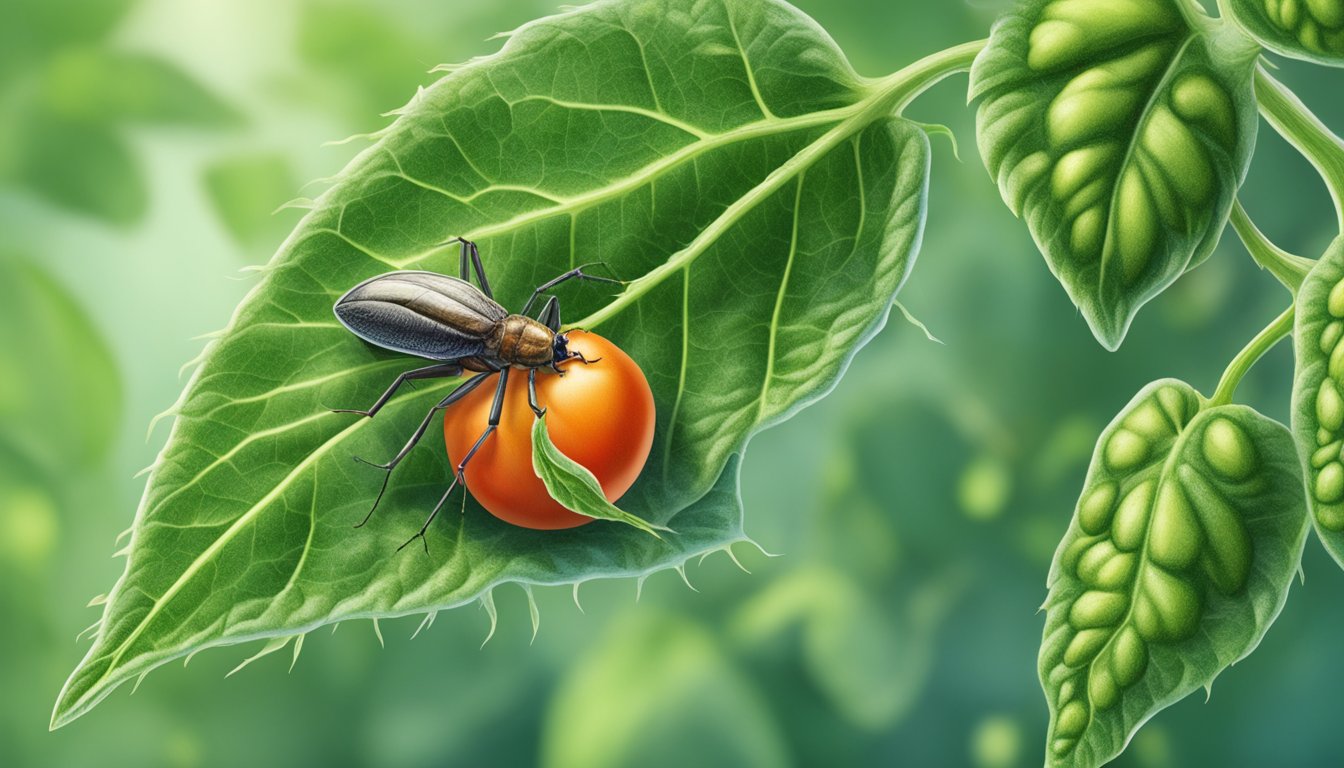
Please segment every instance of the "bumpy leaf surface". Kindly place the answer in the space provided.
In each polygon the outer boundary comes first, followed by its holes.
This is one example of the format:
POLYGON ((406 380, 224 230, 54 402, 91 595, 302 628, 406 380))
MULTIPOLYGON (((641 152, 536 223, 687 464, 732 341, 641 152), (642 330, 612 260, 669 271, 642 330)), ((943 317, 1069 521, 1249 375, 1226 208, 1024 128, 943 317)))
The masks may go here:
POLYGON ((1336 241, 1308 275, 1298 293, 1295 335, 1296 369, 1293 395, 1292 426, 1300 456, 1304 459, 1310 507, 1318 536, 1337 561, 1344 565, 1344 237, 1336 241))
POLYGON ((744 538, 736 488, 737 456, 754 430, 785 417, 832 386, 858 347, 879 328, 912 262, 922 228, 929 143, 919 127, 890 115, 897 102, 883 83, 860 82, 830 38, 792 7, 765 0, 600 3, 526 25, 496 55, 466 64, 418 94, 373 146, 359 156, 300 224, 208 354, 177 406, 177 420, 137 515, 126 572, 113 591, 94 645, 58 697, 54 726, 83 714, 121 682, 201 647, 301 633, 330 621, 429 612, 477 599, 502 582, 563 584, 596 577, 642 574, 744 538), (427 556, 413 548, 396 554, 450 479, 445 455, 432 437, 401 467, 370 526, 354 531, 378 487, 381 473, 350 462, 357 455, 377 460, 393 455, 423 415, 457 380, 424 383, 399 395, 374 420, 329 413, 329 407, 365 407, 413 360, 372 349, 345 332, 330 314, 334 300, 359 281, 394 268, 457 272, 457 250, 439 244, 458 234, 478 241, 496 297, 512 310, 541 282, 578 264, 600 260, 632 283, 617 297, 589 284, 561 289, 567 319, 614 340, 642 366, 656 398, 657 424, 650 464, 620 504, 634 515, 677 531, 659 540, 624 524, 600 521, 573 531, 539 532, 510 527, 471 504, 430 529, 427 556))
POLYGON ((1234 16, 1250 34, 1269 49, 1290 57, 1336 66, 1344 66, 1344 0, 1230 0, 1228 4, 1234 16))
POLYGON ((978 141, 985 163, 1011 210, 1024 219, 1049 266, 1083 314, 1097 339, 1110 350, 1120 345, 1137 309, 1210 254, 1225 226, 1236 190, 1246 172, 1257 129, 1256 106, 1251 86, 1254 48, 1181 0, 1027 0, 1000 20, 972 72, 972 97, 982 99, 977 118, 978 141))
POLYGON ((1307 528, 1301 473, 1288 429, 1242 405, 1207 407, 1196 392, 1182 382, 1164 379, 1142 390, 1101 435, 1073 521, 1052 562, 1039 670, 1051 714, 1047 748, 1048 765, 1097 766, 1117 756, 1137 728, 1151 716, 1200 687, 1210 686, 1216 675, 1254 649, 1280 611, 1300 559, 1307 528))

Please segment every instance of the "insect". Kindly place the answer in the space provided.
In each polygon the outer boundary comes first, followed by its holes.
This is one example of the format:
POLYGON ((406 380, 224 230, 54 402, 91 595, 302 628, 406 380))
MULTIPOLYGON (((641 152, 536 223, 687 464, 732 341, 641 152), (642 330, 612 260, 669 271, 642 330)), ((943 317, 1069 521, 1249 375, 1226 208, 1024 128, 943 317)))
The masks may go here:
POLYGON ((437 413, 446 409, 494 376, 499 376, 487 426, 455 469, 454 479, 417 534, 398 549, 423 536, 455 488, 464 481, 464 469, 482 445, 498 427, 510 372, 515 369, 528 371, 528 405, 539 419, 544 412, 536 400, 536 375, 542 369, 563 375, 560 365, 576 359, 585 364, 595 362, 569 350, 567 334, 561 332, 559 297, 550 296, 535 319, 527 314, 546 292, 571 279, 621 284, 625 281, 584 272, 586 265, 565 272, 537 287, 519 313, 511 314, 495 300, 483 268, 477 244, 461 237, 445 242, 461 244, 460 278, 424 271, 396 271, 373 277, 352 288, 335 303, 334 313, 341 324, 364 341, 386 349, 436 361, 433 365, 401 373, 368 410, 334 409, 338 413, 350 413, 373 418, 404 383, 414 380, 454 377, 471 370, 476 374, 431 408, 403 448, 388 462, 380 465, 355 456, 355 460, 386 472, 380 492, 369 512, 356 527, 361 527, 371 518, 388 487, 392 471, 420 441, 437 413), (470 282, 470 272, 474 271, 480 288, 470 282))

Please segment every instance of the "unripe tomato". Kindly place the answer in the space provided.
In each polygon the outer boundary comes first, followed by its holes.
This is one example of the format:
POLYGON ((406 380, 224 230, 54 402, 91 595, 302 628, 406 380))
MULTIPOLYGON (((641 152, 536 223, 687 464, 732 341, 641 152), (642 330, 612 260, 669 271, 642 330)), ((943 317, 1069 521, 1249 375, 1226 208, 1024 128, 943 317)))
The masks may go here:
MULTIPOLYGON (((645 464, 652 445, 655 420, 653 395, 641 370, 631 358, 611 342, 592 332, 571 331, 568 348, 595 362, 585 364, 577 358, 562 365, 563 376, 541 369, 536 382, 538 404, 546 410, 547 428, 552 441, 559 450, 594 474, 608 499, 614 502, 632 486, 645 464)), ((553 500, 533 469, 531 432, 535 417, 528 404, 526 370, 514 370, 510 375, 499 427, 474 455, 464 472, 467 489, 484 508, 507 523, 534 529, 565 529, 589 523, 593 519, 571 512, 553 500)), ((463 398, 446 411, 444 432, 448 454, 455 468, 486 428, 496 387, 486 383, 463 398)))

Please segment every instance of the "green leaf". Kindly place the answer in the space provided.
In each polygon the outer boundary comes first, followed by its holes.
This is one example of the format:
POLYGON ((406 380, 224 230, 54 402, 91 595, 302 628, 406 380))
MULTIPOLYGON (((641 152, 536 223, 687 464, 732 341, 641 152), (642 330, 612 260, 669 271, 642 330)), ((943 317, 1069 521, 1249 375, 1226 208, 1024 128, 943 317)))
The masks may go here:
POLYGON ((110 124, 125 122, 174 125, 221 126, 238 122, 238 115, 204 86, 173 64, 152 55, 95 47, 65 49, 49 63, 41 85, 41 96, 45 109, 64 119, 110 124))
POLYGON ((1292 430, 1306 473, 1309 504, 1317 534, 1331 555, 1344 567, 1344 342, 1344 238, 1338 238, 1308 275, 1298 292, 1294 338, 1296 365, 1292 402, 1292 430))
POLYGON ((100 634, 58 698, 52 724, 67 724, 126 680, 199 648, 298 633, 341 619, 421 613, 467 603, 503 582, 554 584, 647 573, 745 538, 737 493, 737 459, 751 433, 787 417, 830 390, 856 351, 882 325, 921 236, 929 155, 926 135, 893 114, 914 93, 969 63, 974 46, 952 49, 883 81, 861 81, 816 24, 784 3, 756 0, 694 6, 666 3, 602 2, 526 25, 496 55, 464 65, 416 96, 374 146, 359 156, 300 224, 208 354, 175 409, 177 419, 137 516, 125 574, 111 593, 100 634), (516 310, 537 284, 578 264, 599 259, 631 284, 615 298, 589 284, 562 288, 566 316, 618 343, 647 374, 658 413, 650 463, 621 504, 631 514, 678 531, 660 541, 628 526, 588 526, 571 531, 539 532, 507 526, 471 503, 462 515, 443 515, 428 533, 429 557, 410 548, 396 555, 452 477, 436 434, 399 467, 375 519, 354 531, 377 491, 382 475, 349 459, 392 456, 453 379, 405 389, 374 420, 329 413, 327 407, 365 406, 415 360, 373 349, 345 332, 330 315, 334 301, 354 284, 392 268, 456 272, 457 250, 442 243, 454 234, 476 239, 500 303, 516 310))
POLYGON ((17 256, 0 254, 0 439, 51 472, 60 473, 88 466, 103 457, 117 433, 121 414, 121 380, 112 353, 90 319, 67 291, 37 266, 17 256))
POLYGON ((772 718, 764 700, 726 656, 716 639, 693 621, 673 616, 637 615, 613 626, 605 638, 572 666, 549 705, 542 733, 541 764, 549 768, 614 768, 634 765, 662 768, 682 768, 691 755, 696 766, 733 768, 788 765, 787 744, 779 726, 772 718))
POLYGON ((1000 20, 972 71, 971 97, 983 99, 977 114, 978 142, 986 165, 1013 214, 1024 217, 1042 254, 1097 338, 1108 350, 1119 347, 1138 308, 1208 256, 1219 240, 1249 161, 1257 130, 1257 110, 1251 84, 1256 49, 1227 26, 1198 14, 1185 0, 1027 0, 1000 20))
POLYGON ((289 164, 282 155, 263 153, 232 156, 215 161, 205 170, 205 187, 218 214, 230 233, 239 243, 249 246, 279 241, 292 222, 277 212, 278 208, 292 198, 299 185, 295 180, 289 164))
POLYGON ((761 646, 797 631, 800 642, 800 659, 789 658, 789 665, 802 665, 829 707, 858 728, 877 733, 891 728, 907 715, 925 689, 932 669, 938 636, 947 606, 959 588, 947 574, 913 575, 902 588, 874 591, 831 565, 806 565, 773 582, 739 609, 732 624, 733 639, 748 648, 751 656, 759 659, 761 646))
POLYGON ((1260 43, 1274 52, 1297 59, 1334 66, 1344 66, 1344 0, 1229 0, 1227 6, 1241 26, 1260 43))
MULTIPOLYGON (((340 80, 340 94, 349 100, 351 112, 362 122, 369 122, 370 118, 387 107, 389 99, 403 98, 409 83, 421 82, 428 62, 434 60, 436 45, 393 20, 392 15, 375 5, 350 3, 346 0, 309 0, 300 6, 298 18, 297 52, 311 70, 340 80)), ((429 24, 420 31, 440 28, 442 24, 429 24)))
POLYGON ((109 126, 67 120, 41 113, 25 116, 20 127, 14 173, 16 181, 33 193, 58 206, 121 226, 133 224, 143 216, 148 206, 148 193, 139 165, 126 142, 109 126))
POLYGON ((660 539, 659 531, 671 531, 665 527, 653 525, 642 519, 621 510, 608 500, 597 478, 587 469, 562 453, 551 441, 544 414, 535 420, 532 430, 533 466, 538 477, 542 479, 551 497, 567 509, 587 517, 624 523, 660 539))
POLYGON ((1099 766, 1119 754, 1138 727, 1156 713, 1200 687, 1210 687, 1217 674, 1253 651, 1283 606, 1291 580, 1298 569, 1307 530, 1301 472, 1288 429, 1242 405, 1205 407, 1203 399, 1184 382, 1162 379, 1143 389, 1106 429, 1099 440, 1073 520, 1052 562, 1039 670, 1051 714, 1047 750, 1047 765, 1099 766))
MULTIPOLYGON (((88 44, 103 38, 123 19, 134 0, 11 0, 6 5, 6 23, 0 26, 0 63, 12 66, 17 62, 39 59, 54 50, 70 44, 88 44)), ((7 67, 0 66, 0 80, 12 72, 7 67)))

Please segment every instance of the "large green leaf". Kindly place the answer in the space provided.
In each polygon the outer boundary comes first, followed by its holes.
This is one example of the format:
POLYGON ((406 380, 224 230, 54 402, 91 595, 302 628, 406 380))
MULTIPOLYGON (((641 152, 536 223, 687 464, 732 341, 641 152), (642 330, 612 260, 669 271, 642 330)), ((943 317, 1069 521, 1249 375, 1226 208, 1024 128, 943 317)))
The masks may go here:
POLYGON ((1344 66, 1344 0, 1230 0, 1227 4, 1236 19, 1258 41, 1273 51, 1291 57, 1334 66, 1344 66))
POLYGON ((1194 390, 1180 381, 1161 380, 1143 389, 1104 431, 1099 441, 1073 520, 1056 553, 1051 570, 1039 670, 1051 715, 1047 749, 1047 765, 1097 766, 1117 756, 1143 721, 1197 689, 1210 686, 1217 674, 1253 651, 1280 611, 1299 565, 1307 528, 1301 473, 1288 429, 1242 405, 1208 406, 1194 390))
POLYGON ((115 436, 121 417, 121 380, 114 359, 103 338, 73 296, 37 266, 17 256, 0 253, 0 440, 55 474, 75 470, 101 459, 115 436))
POLYGON ((1339 238, 1311 271, 1298 292, 1295 334, 1296 369, 1293 393, 1292 428, 1307 477, 1308 496, 1316 531, 1326 548, 1340 564, 1344 566, 1344 342, 1344 238, 1339 238))
POLYGON ((818 26, 785 4, 763 0, 687 5, 669 1, 596 4, 526 25, 496 55, 456 69, 417 97, 316 203, 209 353, 176 408, 177 419, 136 518, 126 571, 112 592, 96 641, 58 698, 53 726, 80 716, 125 680, 202 647, 301 633, 333 620, 425 613, 484 597, 500 582, 552 584, 643 573, 743 539, 735 460, 753 431, 788 416, 832 387, 858 347, 880 327, 912 261, 922 228, 929 143, 921 129, 893 115, 913 93, 968 63, 973 48, 958 49, 881 81, 861 81, 818 26), (328 413, 327 407, 367 405, 412 360, 373 349, 348 335, 331 317, 332 302, 354 284, 388 269, 456 270, 457 250, 439 244, 454 234, 477 239, 497 298, 513 309, 541 281, 580 263, 601 259, 632 284, 615 298, 589 286, 562 290, 567 316, 615 341, 641 365, 654 392, 658 420, 651 459, 621 508, 677 531, 660 539, 605 520, 572 531, 538 532, 509 527, 470 503, 463 514, 447 514, 428 532, 429 557, 411 548, 396 554, 451 478, 446 459, 433 438, 397 470, 388 496, 370 526, 354 532, 382 477, 349 458, 390 456, 453 380, 408 389, 371 421, 328 413))
POLYGON ((1247 169, 1257 130, 1256 105, 1251 84, 1255 49, 1225 23, 1209 20, 1185 0, 1027 0, 1000 20, 972 72, 972 98, 982 98, 976 125, 983 160, 1012 211, 1025 219, 1039 249, 1100 342, 1110 349, 1118 348, 1139 308, 1212 252, 1226 224, 1236 191, 1247 169))

